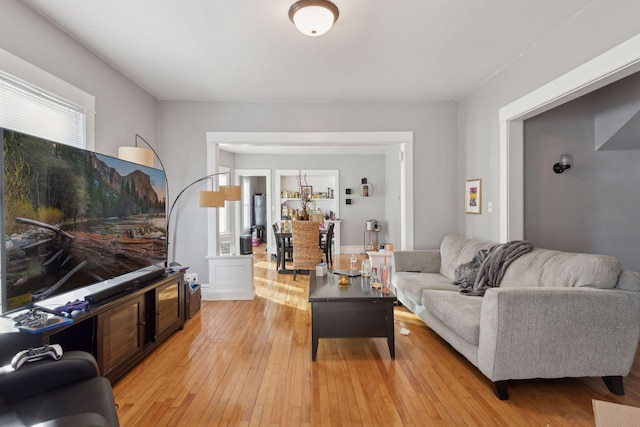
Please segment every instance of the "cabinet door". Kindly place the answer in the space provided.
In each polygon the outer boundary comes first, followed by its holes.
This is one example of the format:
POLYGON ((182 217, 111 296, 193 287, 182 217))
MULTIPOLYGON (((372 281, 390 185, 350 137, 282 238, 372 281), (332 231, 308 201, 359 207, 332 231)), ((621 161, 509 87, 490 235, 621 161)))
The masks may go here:
POLYGON ((156 327, 155 332, 157 340, 162 340, 165 336, 170 334, 183 326, 183 304, 183 300, 180 293, 184 291, 182 279, 162 285, 156 288, 156 306, 155 310, 156 316, 156 327))
POLYGON ((145 309, 144 298, 141 296, 127 301, 108 310, 98 315, 98 359, 102 375, 108 375, 110 371, 132 359, 143 349, 145 330, 145 309))

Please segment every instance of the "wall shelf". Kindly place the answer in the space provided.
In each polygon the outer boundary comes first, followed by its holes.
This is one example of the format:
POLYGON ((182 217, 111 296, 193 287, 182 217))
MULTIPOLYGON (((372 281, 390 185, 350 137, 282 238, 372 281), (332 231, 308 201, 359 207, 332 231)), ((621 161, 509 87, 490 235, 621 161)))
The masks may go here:
MULTIPOLYGON (((333 212, 336 224, 334 228, 334 253, 340 254, 340 224, 339 220, 340 199, 339 170, 294 170, 275 170, 275 191, 277 203, 274 204, 279 207, 279 212, 276 213, 276 217, 279 221, 291 219, 290 215, 284 215, 284 209, 300 209, 300 198, 285 197, 283 192, 294 192, 299 191, 298 180, 297 178, 299 174, 306 175, 306 185, 311 186, 313 193, 333 193, 334 197, 312 197, 310 203, 318 210, 325 214, 333 212)), ((325 226, 328 226, 328 220, 325 219, 325 226)), ((275 254, 275 247, 270 250, 275 254)))

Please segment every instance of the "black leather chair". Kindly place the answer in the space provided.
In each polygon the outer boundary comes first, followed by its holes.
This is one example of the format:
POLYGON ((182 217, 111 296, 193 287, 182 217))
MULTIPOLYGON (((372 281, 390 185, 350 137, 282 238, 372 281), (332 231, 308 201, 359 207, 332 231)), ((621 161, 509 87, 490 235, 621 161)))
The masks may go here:
POLYGON ((48 357, 39 361, 25 363, 16 371, 6 368, 0 373, 0 425, 25 425, 29 426, 37 424, 48 427, 61 426, 90 426, 119 427, 119 422, 111 385, 108 379, 99 375, 98 365, 91 354, 79 351, 64 352, 62 359, 56 361, 48 357))
POLYGON ((332 254, 331 250, 335 223, 331 222, 328 229, 326 234, 320 245, 325 257, 326 262, 330 269, 332 266, 332 254))

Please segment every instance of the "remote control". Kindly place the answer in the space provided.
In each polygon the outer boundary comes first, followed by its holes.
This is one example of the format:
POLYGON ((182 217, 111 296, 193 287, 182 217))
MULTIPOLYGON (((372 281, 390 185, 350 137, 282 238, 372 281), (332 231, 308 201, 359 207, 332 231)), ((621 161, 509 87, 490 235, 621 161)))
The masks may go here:
POLYGON ((36 361, 44 358, 48 356, 53 358, 54 360, 58 360, 62 358, 63 352, 61 346, 58 344, 52 344, 39 347, 37 347, 21 351, 16 354, 12 360, 11 365, 14 370, 19 369, 24 363, 36 361))

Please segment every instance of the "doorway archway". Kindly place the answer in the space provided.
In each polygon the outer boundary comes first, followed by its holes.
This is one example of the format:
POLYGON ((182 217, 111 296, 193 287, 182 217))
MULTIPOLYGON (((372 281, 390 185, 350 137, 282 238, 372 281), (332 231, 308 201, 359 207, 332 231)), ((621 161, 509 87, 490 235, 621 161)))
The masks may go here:
MULTIPOLYGON (((397 147, 400 165, 400 186, 401 190, 400 211, 401 225, 399 249, 413 249, 413 131, 400 131, 396 132, 207 132, 206 136, 207 146, 207 173, 217 173, 220 145, 230 145, 234 144, 256 146, 283 145, 309 147, 342 147, 346 146, 361 147, 376 145, 397 147)), ((215 213, 210 213, 208 218, 209 256, 215 256, 218 244, 215 213)))

